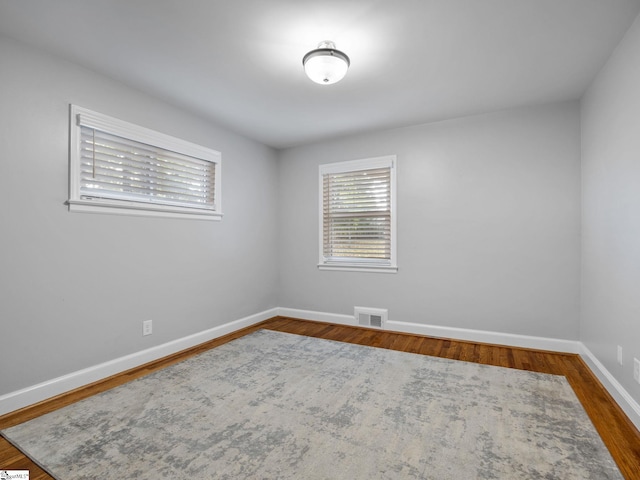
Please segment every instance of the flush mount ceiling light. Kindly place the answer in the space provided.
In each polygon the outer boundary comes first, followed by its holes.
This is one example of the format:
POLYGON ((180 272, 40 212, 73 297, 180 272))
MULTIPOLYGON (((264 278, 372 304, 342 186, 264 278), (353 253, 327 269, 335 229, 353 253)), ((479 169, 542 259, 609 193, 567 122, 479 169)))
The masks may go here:
POLYGON ((335 83, 341 80, 346 74, 350 64, 350 58, 344 53, 336 49, 334 43, 330 41, 324 41, 319 43, 318 48, 310 51, 303 58, 303 64, 305 72, 310 79, 316 83, 326 85, 335 83))

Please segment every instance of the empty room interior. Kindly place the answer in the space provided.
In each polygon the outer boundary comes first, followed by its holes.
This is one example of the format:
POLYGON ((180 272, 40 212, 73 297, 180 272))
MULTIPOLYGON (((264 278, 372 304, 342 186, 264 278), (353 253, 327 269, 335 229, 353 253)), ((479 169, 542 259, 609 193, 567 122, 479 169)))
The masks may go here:
MULTIPOLYGON (((0 0, 0 296, 0 471, 29 471, 32 478, 107 478, 108 471, 130 478, 640 478, 640 0, 346 0, 340 1, 0 0), (78 459, 82 444, 53 466, 52 443, 66 444, 77 414, 64 410, 151 381, 211 355, 211 377, 236 389, 259 385, 241 411, 238 390, 225 397, 213 382, 207 402, 233 400, 217 418, 259 407, 261 415, 243 413, 205 450, 199 438, 133 455, 160 455, 138 470, 105 446, 100 461, 78 459), (516 420, 535 415, 512 410, 521 399, 551 417, 573 402, 584 436, 558 418, 526 424, 498 439, 516 420), (485 420, 461 395, 485 370, 476 388, 533 389, 527 394, 472 393, 475 400, 493 398, 485 420), (30 428, 47 448, 41 452, 26 439, 31 422, 46 422, 50 415, 67 415, 30 428), (458 389, 448 401, 430 382, 437 376, 439 386, 458 389), (563 400, 542 398, 555 384, 563 400), (128 151, 107 158, 106 149, 128 151), (456 367, 483 369, 454 374, 456 367)), ((157 383, 153 400, 173 386, 157 383)))

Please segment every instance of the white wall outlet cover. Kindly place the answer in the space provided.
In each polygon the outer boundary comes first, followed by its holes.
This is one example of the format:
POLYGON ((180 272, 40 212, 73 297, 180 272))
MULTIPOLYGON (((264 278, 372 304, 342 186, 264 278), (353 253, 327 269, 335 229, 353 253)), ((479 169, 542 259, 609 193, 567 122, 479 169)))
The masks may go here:
POLYGON ((152 320, 145 320, 147 321, 143 321, 143 336, 150 335, 152 334, 152 320))
POLYGON ((634 358, 634 370, 633 375, 636 382, 640 383, 640 360, 639 360, 636 358, 634 358))
POLYGON ((617 345, 617 363, 622 366, 623 364, 623 351, 622 346, 617 345))

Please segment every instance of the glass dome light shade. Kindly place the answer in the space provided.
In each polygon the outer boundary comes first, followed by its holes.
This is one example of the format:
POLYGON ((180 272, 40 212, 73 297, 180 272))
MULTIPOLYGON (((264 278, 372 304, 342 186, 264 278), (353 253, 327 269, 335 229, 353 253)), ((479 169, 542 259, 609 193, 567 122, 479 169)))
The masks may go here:
MULTIPOLYGON (((349 56, 334 48, 324 48, 318 48, 309 52, 304 56, 303 61, 305 72, 310 79, 316 83, 324 85, 332 84, 341 80, 346 74, 350 64, 349 56)), ((321 45, 325 45, 324 41, 321 45)))

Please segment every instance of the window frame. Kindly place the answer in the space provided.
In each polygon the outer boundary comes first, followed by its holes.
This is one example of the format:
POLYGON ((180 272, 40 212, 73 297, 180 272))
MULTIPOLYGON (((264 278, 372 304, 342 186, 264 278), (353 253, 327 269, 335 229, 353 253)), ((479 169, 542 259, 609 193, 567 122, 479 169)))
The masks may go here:
POLYGON ((398 269, 397 262, 397 210, 396 206, 397 190, 397 155, 387 155, 385 156, 338 162, 319 165, 319 257, 318 270, 325 270, 388 273, 397 273, 398 269), (344 260, 328 259, 324 256, 324 175, 326 174, 354 172, 380 168, 390 168, 390 256, 389 260, 349 258, 344 260))
POLYGON ((222 220, 221 197, 221 152, 180 139, 72 104, 70 108, 69 167, 69 198, 67 202, 69 212, 131 215, 217 221, 222 220), (83 126, 130 140, 213 163, 215 171, 214 190, 214 209, 171 205, 149 201, 133 201, 120 199, 92 198, 81 193, 81 130, 83 126))

